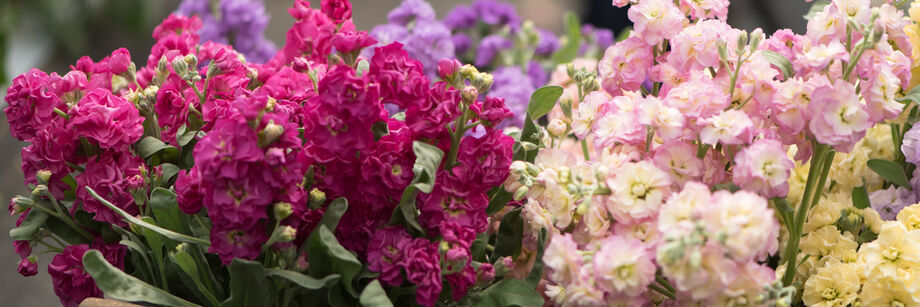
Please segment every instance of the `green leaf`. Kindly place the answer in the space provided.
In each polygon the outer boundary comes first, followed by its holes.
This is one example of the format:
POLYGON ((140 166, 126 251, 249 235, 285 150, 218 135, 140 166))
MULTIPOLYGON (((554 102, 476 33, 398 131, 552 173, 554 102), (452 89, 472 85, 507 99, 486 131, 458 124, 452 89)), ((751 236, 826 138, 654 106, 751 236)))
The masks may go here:
POLYGON ((92 277, 95 282, 97 287, 109 298, 125 301, 134 302, 144 302, 161 305, 170 306, 199 306, 183 299, 172 295, 162 290, 125 273, 107 262, 101 253, 96 250, 90 250, 85 253, 82 260, 84 266, 84 270, 92 277))
POLYGON ((161 152, 165 155, 171 155, 178 158, 178 149, 163 142, 155 137, 147 136, 141 140, 136 144, 135 149, 137 153, 140 157, 145 159, 150 158, 156 154, 161 153, 161 152))
POLYGON ((506 256, 515 256, 520 252, 523 235, 523 228, 524 224, 521 215, 521 208, 517 208, 505 214, 500 223, 496 239, 495 247, 493 251, 491 259, 497 259, 506 256))
POLYGON ((389 299, 386 293, 382 287, 379 281, 375 279, 369 284, 365 288, 361 293, 359 298, 359 302, 362 306, 369 307, 392 307, 393 305, 389 299))
POLYGON ((503 186, 495 186, 490 193, 490 201, 486 211, 487 215, 491 216, 492 215, 502 210, 512 198, 513 194, 504 190, 503 186))
POLYGON ((803 17, 806 20, 810 20, 815 15, 823 10, 825 6, 829 5, 831 1, 829 0, 817 0, 816 2, 815 0, 809 10, 803 17))
POLYGON ((862 209, 866 208, 870 206, 870 201, 869 197, 868 192, 865 185, 861 185, 863 186, 854 187, 851 193, 853 206, 858 209, 862 209))
POLYGON ((180 268, 181 271, 185 274, 187 278, 191 279, 198 292, 207 299, 211 306, 219 306, 220 304, 214 294, 203 284, 198 266, 194 259, 188 252, 183 249, 180 249, 169 254, 169 259, 180 268))
POLYGON ((157 187, 151 193, 149 204, 153 212, 154 217, 156 218, 157 224, 164 228, 188 235, 192 234, 191 230, 188 223, 188 215, 181 212, 178 206, 175 193, 166 189, 157 187))
POLYGON ((267 286, 264 269, 262 263, 235 258, 231 263, 229 270, 230 276, 230 296, 219 306, 226 307, 268 306, 271 298, 269 290, 267 286))
POLYGON ((331 202, 327 207, 325 212, 320 220, 320 224, 325 225, 331 231, 335 231, 336 228, 339 221, 346 211, 348 207, 347 199, 340 197, 331 202))
POLYGON ((170 182, 179 172, 180 168, 174 164, 170 163, 164 163, 160 164, 163 173, 160 179, 160 185, 163 187, 170 187, 170 182))
POLYGON ((771 64, 775 66, 780 69, 784 76, 784 79, 788 79, 794 76, 795 73, 794 68, 790 60, 783 55, 774 51, 768 50, 763 50, 762 54, 767 61, 771 64))
POLYGON ((911 102, 920 103, 920 86, 915 86, 906 94, 902 97, 896 98, 896 101, 903 103, 909 103, 911 102))
POLYGON ((911 189, 908 178, 903 169, 896 163, 891 161, 879 159, 870 159, 867 163, 868 167, 882 177, 892 183, 905 188, 911 189))
POLYGON ((348 251, 340 244, 332 233, 326 226, 321 224, 310 237, 309 241, 308 260, 310 264, 308 271, 310 275, 315 277, 326 276, 333 274, 340 274, 344 285, 347 291, 354 296, 358 296, 358 292, 353 288, 352 281, 361 270, 362 264, 355 255, 348 251))
POLYGON ((177 141, 177 145, 180 147, 184 147, 190 143, 195 137, 198 131, 188 130, 186 125, 184 124, 178 128, 176 135, 177 141))
POLYGON ((490 236, 486 233, 480 233, 477 237, 472 243, 470 249, 470 254, 473 261, 484 262, 486 261, 485 250, 490 236))
POLYGON ((794 209, 790 206, 789 201, 785 198, 775 198, 774 200, 775 204, 782 212, 786 213, 790 213, 794 211, 794 209))
POLYGON ((91 187, 87 186, 86 189, 93 197, 99 201, 129 222, 141 227, 149 229, 168 238, 176 241, 209 246, 210 242, 206 240, 177 233, 145 222, 129 214, 120 208, 115 206, 108 201, 98 195, 91 187))
POLYGON ((569 63, 577 57, 581 44, 582 37, 581 36, 581 24, 576 14, 572 12, 567 12, 565 15, 565 20, 567 31, 567 35, 564 39, 565 45, 555 52, 552 56, 552 60, 557 64, 569 63))
POLYGON ((389 225, 405 224, 418 233, 424 233, 424 230, 418 222, 417 217, 417 209, 415 205, 415 200, 418 192, 431 193, 435 182, 437 170, 443 157, 443 151, 432 145, 423 142, 413 141, 413 150, 416 156, 416 160, 413 169, 414 176, 411 184, 404 190, 400 201, 391 216, 389 225))
POLYGON ((274 276, 283 278, 294 283, 303 288, 314 290, 321 289, 332 285, 338 282, 341 277, 339 274, 331 274, 319 279, 300 273, 293 271, 269 268, 264 271, 267 276, 274 276))
POLYGON ((543 298, 533 287, 529 287, 527 283, 517 279, 504 279, 482 291, 479 295, 473 298, 473 305, 478 306, 492 306, 496 307, 513 306, 542 306, 544 302, 543 298))
POLYGON ((531 119, 538 119, 540 118, 552 110, 563 93, 563 88, 555 85, 548 85, 540 88, 533 92, 529 100, 527 112, 531 119))
POLYGON ((36 231, 38 231, 48 218, 49 215, 38 209, 31 209, 19 226, 10 230, 9 233, 10 238, 14 240, 31 240, 36 231))

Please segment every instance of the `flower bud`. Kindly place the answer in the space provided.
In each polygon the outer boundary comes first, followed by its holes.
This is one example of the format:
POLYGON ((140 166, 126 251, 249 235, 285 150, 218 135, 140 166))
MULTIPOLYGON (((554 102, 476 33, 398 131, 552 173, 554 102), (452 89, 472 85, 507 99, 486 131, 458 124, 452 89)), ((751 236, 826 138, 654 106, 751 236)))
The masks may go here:
POLYGON ((267 112, 272 112, 277 103, 276 99, 272 98, 273 97, 268 97, 267 100, 265 108, 264 106, 264 111, 267 112))
POLYGON ((222 72, 218 65, 215 65, 214 61, 213 61, 208 65, 208 69, 205 77, 209 79, 222 73, 222 72))
POLYGON ((547 130, 552 136, 557 137, 563 136, 567 129, 566 123, 557 118, 558 119, 554 119, 547 125, 547 130))
POLYGON ((757 28, 751 32, 750 39, 750 49, 751 53, 752 53, 757 50, 758 46, 762 42, 764 38, 764 34, 762 29, 761 28, 757 28))
POLYGON ((476 67, 469 64, 465 64, 467 65, 462 66, 460 70, 460 73, 462 77, 468 79, 472 79, 474 75, 479 73, 478 69, 476 67))
POLYGON ((184 60, 184 58, 179 57, 175 57, 177 58, 174 58, 171 64, 173 68, 173 69, 178 76, 184 79, 185 79, 185 77, 188 73, 189 65, 184 60))
POLYGON ((474 102, 478 99, 479 91, 476 87, 471 86, 467 86, 462 90, 461 95, 462 101, 468 104, 472 104, 474 102))
POLYGON ((540 172, 540 170, 538 166, 534 164, 530 163, 527 163, 526 165, 528 174, 534 177, 538 176, 540 172))
POLYGON ((309 264, 307 260, 307 256, 305 253, 301 253, 297 258, 294 264, 294 270, 298 272, 302 272, 306 271, 309 267, 309 264))
POLYGON ((310 192, 309 197, 309 207, 312 209, 316 209, 320 207, 324 204, 326 200, 326 196, 324 192, 314 187, 310 192))
POLYGON ((292 242, 296 237, 296 233, 297 233, 296 229, 290 226, 286 225, 282 226, 281 225, 281 229, 279 238, 278 242, 284 243, 288 242, 292 242))
POLYGON ((488 91, 491 87, 494 82, 492 74, 487 73, 480 73, 475 75, 473 79, 471 79, 471 84, 478 89, 480 93, 484 93, 488 91))
POLYGON ((38 185, 40 186, 36 186, 32 191, 32 194, 36 196, 46 195, 49 191, 48 187, 45 185, 38 185))
POLYGON ((721 61, 727 61, 728 59, 727 48, 727 44, 724 40, 720 38, 717 42, 717 48, 719 57, 721 61))
POLYGON ((562 110, 563 114, 567 119, 571 119, 572 117, 572 108, 574 103, 574 99, 575 98, 570 95, 563 95, 559 101, 561 111, 562 110))
POLYGON ((260 144, 263 147, 273 143, 276 140, 283 134, 285 130, 283 126, 276 124, 271 119, 267 125, 259 132, 260 144))
POLYGON ((188 67, 192 69, 193 70, 197 70, 198 60, 198 58, 193 54, 188 54, 183 58, 184 62, 188 64, 188 67))
POLYGON ((448 81, 451 81, 457 77, 459 72, 461 68, 461 64, 458 60, 454 59, 441 59, 438 64, 438 73, 441 78, 448 81))
POLYGON ((539 147, 538 145, 531 142, 523 141, 521 143, 525 151, 530 151, 538 149, 539 147))
POLYGON ((36 204, 32 199, 25 197, 20 196, 16 196, 11 199, 12 203, 11 214, 19 214, 25 212, 29 208, 30 208, 36 204))
POLYGON ((293 213, 292 205, 287 202, 279 202, 274 204, 273 210, 275 219, 279 221, 285 219, 293 213))
POLYGON ((50 170, 38 170, 36 174, 36 179, 38 183, 43 185, 47 185, 49 181, 52 174, 50 170))
POLYGON ((524 161, 516 160, 511 163, 510 168, 510 169, 512 173, 521 174, 526 171, 527 167, 527 166, 524 161))
POLYGON ((738 38, 736 49, 739 53, 743 52, 744 48, 748 43, 748 34, 747 32, 742 30, 738 38))
POLYGON ((524 199, 529 191, 529 188, 526 186, 522 186, 516 190, 513 195, 513 199, 516 201, 520 201, 524 199))
POLYGON ((690 254, 689 263, 691 268, 699 268, 701 264, 702 260, 702 255, 700 251, 698 250, 693 250, 690 254))

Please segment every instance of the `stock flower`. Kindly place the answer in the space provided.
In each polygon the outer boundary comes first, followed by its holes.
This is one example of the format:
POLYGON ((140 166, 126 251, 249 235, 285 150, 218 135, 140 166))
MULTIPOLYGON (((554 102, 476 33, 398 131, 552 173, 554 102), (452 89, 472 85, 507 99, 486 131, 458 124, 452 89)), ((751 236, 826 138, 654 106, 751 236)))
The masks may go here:
POLYGON ((715 18, 723 20, 727 17, 729 2, 729 0, 705 0, 701 1, 697 0, 680 0, 680 6, 681 10, 690 12, 690 16, 694 19, 715 18))
POLYGON ((402 108, 409 108, 424 105, 429 91, 429 80, 425 77, 422 63, 410 57, 407 51, 402 48, 402 44, 397 42, 381 47, 377 47, 370 62, 368 76, 380 84, 381 96, 383 103, 392 103, 402 108))
POLYGON ((117 268, 122 269, 124 265, 124 257, 127 249, 120 244, 110 245, 101 242, 98 240, 89 245, 85 244, 72 245, 66 246, 60 254, 55 255, 48 267, 48 271, 54 285, 54 292, 59 298, 62 305, 69 307, 76 307, 87 297, 103 297, 102 291, 97 288, 96 284, 91 277, 84 269, 82 260, 85 253, 91 249, 99 250, 107 261, 117 268))
POLYGON ((886 277, 897 277, 898 271, 903 269, 920 267, 920 240, 917 239, 917 233, 908 231, 906 227, 902 224, 897 222, 884 222, 881 228, 881 231, 875 241, 863 244, 859 249, 860 258, 864 262, 865 270, 877 278, 886 277))
POLYGON ((543 261, 550 270, 548 276, 550 280, 560 284, 568 284, 578 280, 583 262, 582 257, 578 252, 579 249, 569 233, 559 236, 553 236, 544 253, 543 261))
POLYGON ((346 20, 350 19, 352 14, 352 7, 350 1, 340 0, 321 0, 321 6, 323 13, 330 17, 336 24, 340 24, 346 20))
POLYGON ((62 101, 46 89, 47 85, 48 75, 40 70, 33 68, 28 72, 14 78, 4 99, 9 104, 4 110, 9 123, 11 136, 21 140, 27 140, 33 137, 40 131, 55 123, 55 114, 54 109, 59 107, 66 111, 62 101))
POLYGON ((685 16, 672 1, 662 0, 651 0, 647 1, 643 1, 636 5, 632 5, 628 11, 629 18, 634 24, 635 29, 645 41, 649 45, 655 45, 666 39, 670 39, 679 32, 687 22, 685 16))
POLYGON ((683 142, 664 143, 659 149, 655 151, 653 158, 655 165, 661 169, 668 170, 671 175, 678 183, 682 183, 691 180, 697 179, 702 176, 703 165, 703 161, 696 156, 696 149, 693 145, 683 142))
POLYGON ((743 188, 757 192, 766 197, 781 197, 786 195, 789 189, 788 180, 794 164, 788 157, 780 142, 767 139, 761 139, 739 152, 735 158, 735 165, 733 182, 743 188))
POLYGON ((904 134, 902 144, 900 148, 903 154, 906 161, 915 165, 920 164, 920 127, 913 127, 904 134))
POLYGON ((416 300, 420 305, 432 307, 437 301, 442 288, 441 275, 437 245, 423 238, 417 238, 410 240, 402 240, 399 244, 398 249, 402 251, 405 258, 401 262, 402 269, 405 270, 407 280, 412 283, 418 285, 416 296, 416 300))
POLYGON ((692 181, 686 183, 681 191, 672 195, 666 203, 662 205, 658 219, 658 230, 667 237, 678 236, 691 231, 695 228, 695 220, 699 218, 701 209, 711 204, 711 194, 709 188, 705 185, 701 183, 692 181))
POLYGON ((732 193, 723 190, 713 193, 712 202, 719 204, 719 209, 704 213, 707 226, 715 228, 713 232, 724 231, 726 238, 723 243, 727 252, 732 258, 740 261, 763 260, 769 255, 776 252, 779 244, 777 240, 779 236, 780 225, 774 217, 773 210, 769 208, 766 199, 746 191, 732 193), (710 218, 712 213, 720 215, 717 219, 710 218))
POLYGON ((613 94, 618 94, 624 91, 637 91, 646 79, 649 67, 652 67, 653 60, 652 55, 652 47, 648 46, 639 35, 631 35, 630 37, 606 49, 604 56, 599 62, 598 69, 599 76, 603 79, 602 86, 607 92, 613 94))
MULTIPOLYGON (((118 225, 123 227, 128 225, 122 217, 93 197, 86 191, 85 187, 90 187, 94 190, 104 199, 133 216, 139 214, 139 209, 135 202, 132 191, 143 188, 145 181, 144 175, 147 171, 142 159, 127 153, 117 153, 106 151, 96 157, 91 158, 85 167, 85 171, 76 177, 77 185, 77 198, 82 201, 82 210, 95 214, 93 220, 118 225)), ((77 205, 71 208, 72 213, 76 211, 77 205)))
POLYGON ((871 207, 879 213, 883 220, 894 220, 899 212, 905 207, 916 202, 916 195, 906 188, 893 185, 886 189, 882 189, 871 192, 869 196, 871 207))
POLYGON ((920 230, 920 205, 914 204, 903 209, 898 213, 897 217, 897 221, 904 225, 909 231, 920 230))
POLYGON ((653 261, 653 256, 638 239, 612 236, 602 241, 600 250, 594 255, 594 274, 598 287, 607 291, 614 291, 622 293, 628 296, 637 296, 646 291, 648 285, 654 280, 656 267, 653 261))
POLYGON ((804 291, 802 295, 804 303, 810 306, 846 306, 854 302, 857 298, 860 285, 860 281, 859 276, 854 268, 850 264, 842 263, 833 263, 818 269, 816 274, 808 278, 804 285, 804 291))
POLYGON ((143 125, 144 118, 140 116, 138 111, 132 103, 119 96, 113 95, 110 91, 102 89, 94 89, 81 99, 68 113, 71 118, 67 124, 69 128, 75 130, 75 137, 84 137, 95 142, 102 148, 120 151, 124 151, 132 144, 139 140, 143 133, 143 125))
POLYGON ((371 126, 381 119, 381 112, 385 112, 379 102, 380 93, 378 85, 369 82, 363 77, 356 77, 354 69, 344 65, 339 65, 330 69, 326 76, 320 81, 318 86, 320 94, 308 102, 308 121, 305 125, 304 135, 309 137, 310 141, 316 144, 323 144, 324 149, 339 156, 351 154, 355 150, 362 150, 375 140, 371 126))
POLYGON ((223 265, 229 265, 234 258, 238 258, 251 260, 257 258, 262 250, 262 245, 269 239, 264 230, 264 225, 259 224, 255 224, 250 228, 229 226, 223 226, 219 223, 215 223, 210 233, 211 244, 208 249, 209 253, 217 254, 220 258, 223 265))
POLYGON ((629 220, 640 219, 651 216, 656 213, 670 191, 671 180, 667 173, 658 168, 650 162, 646 161, 628 163, 617 169, 615 174, 612 178, 608 178, 606 183, 612 192, 608 204, 608 209, 617 220, 629 220))
POLYGON ((865 306, 918 306, 918 290, 909 288, 910 284, 906 281, 899 278, 886 277, 876 281, 864 283, 859 298, 865 306))
POLYGON ((497 68, 492 74, 494 82, 488 93, 491 96, 504 98, 504 103, 513 116, 497 127, 501 128, 509 126, 522 127, 524 122, 524 117, 531 93, 535 90, 538 84, 534 83, 518 66, 505 66, 497 68))
POLYGON ((842 152, 849 152, 855 143, 864 136, 866 130, 872 125, 867 112, 863 109, 862 104, 855 91, 853 85, 843 80, 836 80, 833 86, 822 86, 815 89, 809 107, 813 117, 809 124, 809 129, 820 143, 833 146, 835 150, 842 152))
POLYGON ((718 143, 729 145, 745 144, 750 143, 753 137, 753 123, 749 116, 745 112, 737 110, 730 110, 720 113, 708 118, 702 119, 699 123, 703 126, 699 133, 700 139, 704 144, 714 145, 718 143))

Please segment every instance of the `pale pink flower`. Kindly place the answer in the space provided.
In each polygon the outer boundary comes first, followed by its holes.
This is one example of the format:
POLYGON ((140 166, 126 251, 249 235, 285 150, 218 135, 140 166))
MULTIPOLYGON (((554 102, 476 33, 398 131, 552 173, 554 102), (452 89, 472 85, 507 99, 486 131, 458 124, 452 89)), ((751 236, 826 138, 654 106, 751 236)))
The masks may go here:
POLYGON ((837 79, 833 86, 823 86, 816 89, 812 95, 812 100, 809 106, 809 110, 812 114, 813 118, 809 124, 809 130, 819 142, 833 146, 838 152, 849 152, 855 143, 863 137, 866 131, 872 124, 869 120, 869 115, 863 107, 853 85, 846 81, 837 79))
POLYGON ((695 300, 702 300, 722 291, 730 284, 736 280, 739 273, 737 262, 725 257, 725 252, 716 241, 709 241, 703 246, 686 246, 678 259, 673 257, 675 252, 666 245, 660 246, 657 250, 657 260, 665 277, 670 280, 677 290, 686 294, 695 300))
POLYGON ((896 101, 895 97, 900 89, 900 81, 891 70, 891 66, 886 61, 882 62, 881 61, 872 67, 874 72, 864 86, 861 86, 862 90, 862 94, 866 102, 866 106, 869 116, 869 121, 874 122, 878 122, 896 118, 901 112, 904 105, 896 101))
POLYGON ((834 41, 839 41, 846 38, 846 21, 843 15, 839 13, 834 5, 826 5, 823 10, 817 13, 808 21, 807 25, 806 36, 816 44, 822 44, 834 41))
POLYGON ((635 23, 633 27, 645 41, 649 45, 655 45, 666 39, 669 39, 678 33, 688 21, 672 0, 644 0, 635 5, 631 6, 628 12, 628 18, 635 23))
POLYGON ((686 118, 706 118, 718 113, 728 106, 730 102, 727 94, 709 77, 697 71, 689 80, 678 85, 670 90, 664 100, 666 105, 678 109, 686 118))
POLYGON ((808 110, 808 105, 811 99, 810 94, 814 91, 808 87, 809 83, 804 82, 801 78, 793 78, 779 84, 777 88, 772 106, 774 115, 773 118, 782 133, 787 134, 797 134, 804 128, 811 116, 808 110))
POLYGON ((636 91, 640 89, 642 83, 646 81, 647 75, 653 64, 652 47, 648 45, 640 36, 633 34, 628 38, 609 47, 606 51, 603 58, 598 62, 598 72, 602 80, 602 87, 609 93, 613 95, 617 95, 624 91, 636 91))
POLYGON ((699 132, 700 140, 705 144, 715 145, 719 143, 727 145, 745 144, 750 143, 753 137, 754 125, 747 113, 737 110, 729 110, 705 119, 699 122, 702 126, 699 132))
POLYGON ((606 147, 611 146, 617 142, 635 145, 639 145, 644 143, 646 138, 646 127, 639 122, 639 116, 636 110, 638 100, 642 98, 623 95, 615 97, 607 105, 607 112, 600 116, 595 120, 593 131, 596 138, 595 141, 601 147, 606 147))
POLYGON ((715 211, 719 216, 712 216, 704 222, 711 233, 724 234, 725 239, 723 243, 726 251, 733 259, 743 262, 754 260, 764 260, 767 255, 777 251, 780 225, 774 217, 774 212, 768 205, 767 200, 753 193, 742 190, 732 194, 724 189, 713 193, 712 201, 720 209, 715 211))
POLYGON ((733 182, 746 190, 754 191, 766 197, 783 197, 789 192, 788 179, 795 164, 789 158, 779 141, 768 139, 760 139, 753 144, 741 150, 735 157, 735 165, 733 169, 733 182))
POLYGON ((812 47, 806 49, 805 52, 796 58, 796 66, 810 69, 816 71, 823 70, 826 66, 835 61, 839 63, 849 61, 849 54, 846 49, 845 46, 838 41, 834 40, 824 44, 813 45, 812 47))
POLYGON ((613 177, 607 179, 606 184, 612 192, 608 204, 608 209, 616 220, 623 220, 640 219, 654 215, 670 191, 671 180, 667 173, 663 171, 647 160, 633 163, 628 163, 617 169, 613 177))
POLYGON ((729 0, 680 0, 680 8, 684 11, 688 11, 692 19, 700 19, 715 18, 723 20, 727 17, 729 2, 729 0))
POLYGON ((675 141, 664 144, 655 151, 653 158, 654 163, 661 169, 669 170, 670 174, 679 185, 689 180, 697 180, 703 173, 703 161, 696 154, 697 149, 694 145, 684 142, 679 142, 675 141))
POLYGON ((607 238, 601 244, 601 248, 594 256, 594 279, 598 287, 609 292, 615 292, 619 295, 637 296, 646 291, 649 284, 654 280, 657 267, 653 262, 654 256, 640 240, 615 235, 607 238))
POLYGON ((543 260, 547 268, 550 269, 548 276, 551 281, 561 284, 568 284, 577 281, 580 277, 580 273, 583 261, 577 245, 570 234, 553 236, 544 253, 543 260))
POLYGON ((658 219, 658 229, 662 234, 666 238, 680 237, 694 230, 695 226, 695 221, 699 219, 701 214, 699 208, 711 205, 711 195, 709 186, 698 182, 687 182, 681 191, 672 195, 666 203, 661 208, 658 219))
POLYGON ((671 49, 667 56, 667 61, 672 65, 687 70, 700 70, 707 67, 719 68, 720 64, 720 59, 717 48, 720 40, 728 42, 735 42, 741 30, 731 28, 728 24, 721 20, 704 20, 693 24, 681 31, 670 40, 671 49))

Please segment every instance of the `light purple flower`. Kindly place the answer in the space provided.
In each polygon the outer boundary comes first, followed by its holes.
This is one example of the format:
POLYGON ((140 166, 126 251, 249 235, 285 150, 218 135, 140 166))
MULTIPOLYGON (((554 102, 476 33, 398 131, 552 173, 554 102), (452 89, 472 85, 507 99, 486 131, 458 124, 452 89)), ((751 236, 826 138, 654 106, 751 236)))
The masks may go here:
POLYGON ((557 36, 552 32, 548 30, 542 29, 538 29, 539 37, 539 41, 535 49, 535 53, 538 55, 550 55, 558 49, 560 45, 557 36))
POLYGON ((916 165, 920 163, 920 125, 915 125, 905 134, 901 146, 901 150, 904 155, 906 161, 916 165))
POLYGON ((509 25, 515 30, 520 26, 521 21, 515 9, 514 5, 510 3, 498 2, 491 0, 479 0, 472 4, 472 8, 478 13, 484 23, 491 25, 497 25, 501 26, 505 25, 509 25))
POLYGON ((917 199, 917 195, 908 189, 892 185, 887 189, 874 191, 869 195, 871 207, 878 212, 883 220, 895 220, 899 212, 905 207, 915 203, 917 199))
POLYGON ((264 37, 263 33, 269 22, 269 16, 262 2, 254 0, 221 0, 217 8, 220 14, 218 19, 207 0, 184 0, 175 13, 186 16, 198 15, 202 22, 202 27, 198 32, 201 42, 213 41, 217 43, 233 45, 236 50, 245 55, 248 61, 256 63, 263 63, 273 57, 277 49, 273 42, 264 37))
POLYGON ((532 83, 530 77, 522 71, 521 67, 515 66, 499 67, 493 73, 493 78, 494 82, 489 94, 491 96, 505 98, 505 105, 515 116, 503 122, 499 127, 513 126, 522 127, 530 95, 536 88, 535 83, 532 83))
POLYGON ((508 39, 498 34, 493 34, 482 39, 479 45, 474 63, 475 65, 480 67, 487 66, 494 60, 495 56, 499 54, 499 52, 505 49, 509 49, 513 47, 513 43, 508 39))
POLYGON ((424 21, 430 21, 435 19, 435 12, 429 3, 423 0, 406 0, 401 3, 401 5, 388 13, 387 17, 390 23, 399 25, 406 26, 413 22, 424 21))
POLYGON ((444 17, 443 21, 446 26, 452 30, 465 29, 475 26, 478 19, 479 15, 471 6, 465 5, 459 5, 455 7, 444 17))

